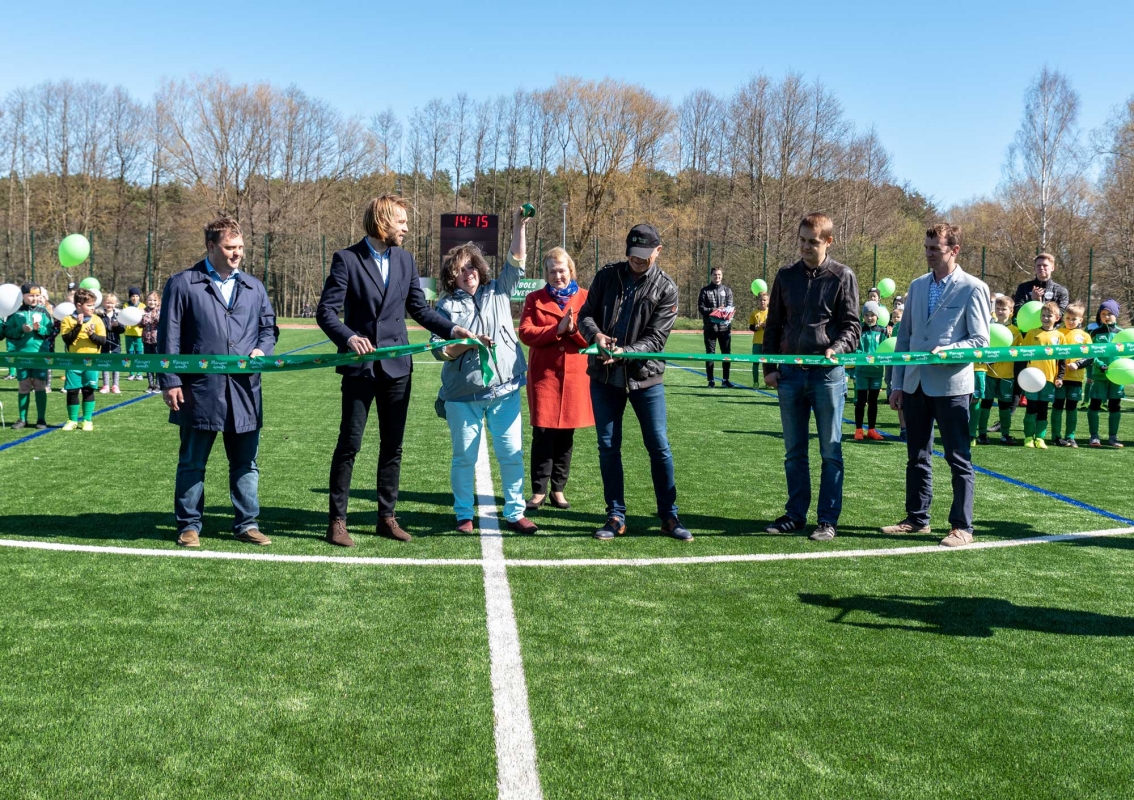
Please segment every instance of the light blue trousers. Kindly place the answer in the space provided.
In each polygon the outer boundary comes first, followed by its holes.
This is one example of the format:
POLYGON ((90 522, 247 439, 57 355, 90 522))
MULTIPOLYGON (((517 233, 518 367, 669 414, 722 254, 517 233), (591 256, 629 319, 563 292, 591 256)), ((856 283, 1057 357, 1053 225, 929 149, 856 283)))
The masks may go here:
POLYGON ((490 434, 500 470, 503 487, 505 521, 514 522, 523 517, 525 512, 524 487, 525 468, 522 451, 521 391, 514 391, 493 400, 475 401, 445 401, 446 419, 450 429, 452 445, 451 481, 454 497, 454 510, 457 520, 476 520, 475 468, 485 424, 490 434))

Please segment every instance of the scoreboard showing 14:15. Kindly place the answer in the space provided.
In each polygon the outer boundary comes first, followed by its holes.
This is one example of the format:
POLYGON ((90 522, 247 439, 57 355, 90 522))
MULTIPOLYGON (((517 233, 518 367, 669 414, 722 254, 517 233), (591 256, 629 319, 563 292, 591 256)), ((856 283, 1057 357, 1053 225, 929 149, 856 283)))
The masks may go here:
POLYGON ((492 214, 441 214, 440 221, 441 257, 443 257, 453 247, 472 242, 478 246, 486 256, 498 256, 498 242, 499 238, 498 215, 492 214))

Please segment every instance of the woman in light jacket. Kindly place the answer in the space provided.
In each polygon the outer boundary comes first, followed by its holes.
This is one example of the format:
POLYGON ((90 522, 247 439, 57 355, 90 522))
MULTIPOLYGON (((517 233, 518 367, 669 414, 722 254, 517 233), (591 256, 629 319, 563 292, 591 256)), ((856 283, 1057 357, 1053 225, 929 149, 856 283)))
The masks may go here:
POLYGON ((472 533, 475 515, 475 467, 485 424, 490 432, 500 469, 505 501, 503 516, 507 528, 522 533, 534 533, 538 527, 525 517, 521 408, 521 388, 526 384, 526 362, 511 319, 511 294, 523 274, 525 258, 525 228, 527 221, 518 209, 513 212, 513 231, 510 252, 498 279, 489 280, 487 263, 478 247, 471 243, 452 248, 444 258, 441 274, 442 291, 435 309, 454 323, 492 341, 492 378, 485 386, 478 349, 471 345, 450 345, 433 353, 444 362, 439 396, 451 434, 452 447, 451 478, 458 533, 472 533))
POLYGON ((578 313, 586 299, 587 291, 577 286, 575 262, 564 249, 556 247, 545 256, 543 267, 546 286, 527 295, 521 317, 519 332, 521 341, 529 347, 530 367, 527 387, 530 423, 533 427, 531 462, 532 496, 527 505, 528 511, 537 508, 546 500, 549 481, 552 506, 570 508, 564 493, 570 470, 574 429, 594 426, 587 371, 587 360, 576 355, 587 343, 577 329, 578 313))

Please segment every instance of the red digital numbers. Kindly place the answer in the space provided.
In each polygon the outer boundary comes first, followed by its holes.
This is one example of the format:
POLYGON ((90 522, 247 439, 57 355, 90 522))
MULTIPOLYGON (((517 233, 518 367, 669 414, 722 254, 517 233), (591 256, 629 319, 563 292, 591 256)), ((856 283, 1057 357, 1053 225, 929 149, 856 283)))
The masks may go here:
POLYGON ((473 227, 484 229, 491 228, 489 215, 477 215, 473 216, 467 215, 454 215, 454 227, 464 228, 473 227))

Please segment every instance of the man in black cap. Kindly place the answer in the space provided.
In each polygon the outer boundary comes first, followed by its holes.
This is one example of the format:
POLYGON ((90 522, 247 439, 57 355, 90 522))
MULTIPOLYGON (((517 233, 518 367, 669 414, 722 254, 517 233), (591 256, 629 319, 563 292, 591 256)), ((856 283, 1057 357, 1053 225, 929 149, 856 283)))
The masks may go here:
POLYGON ((621 451, 623 415, 628 401, 637 416, 651 463, 651 472, 662 533, 682 541, 692 541, 692 535, 678 520, 673 461, 667 435, 663 376, 666 362, 658 360, 623 360, 617 357, 626 352, 662 352, 677 315, 678 291, 676 283, 655 264, 662 249, 660 237, 653 225, 643 224, 633 227, 627 237, 627 260, 607 265, 596 274, 579 315, 578 327, 585 339, 612 354, 589 357, 590 391, 598 438, 600 469, 607 507, 607 522, 594 533, 596 539, 608 540, 625 532, 626 509, 621 451))

